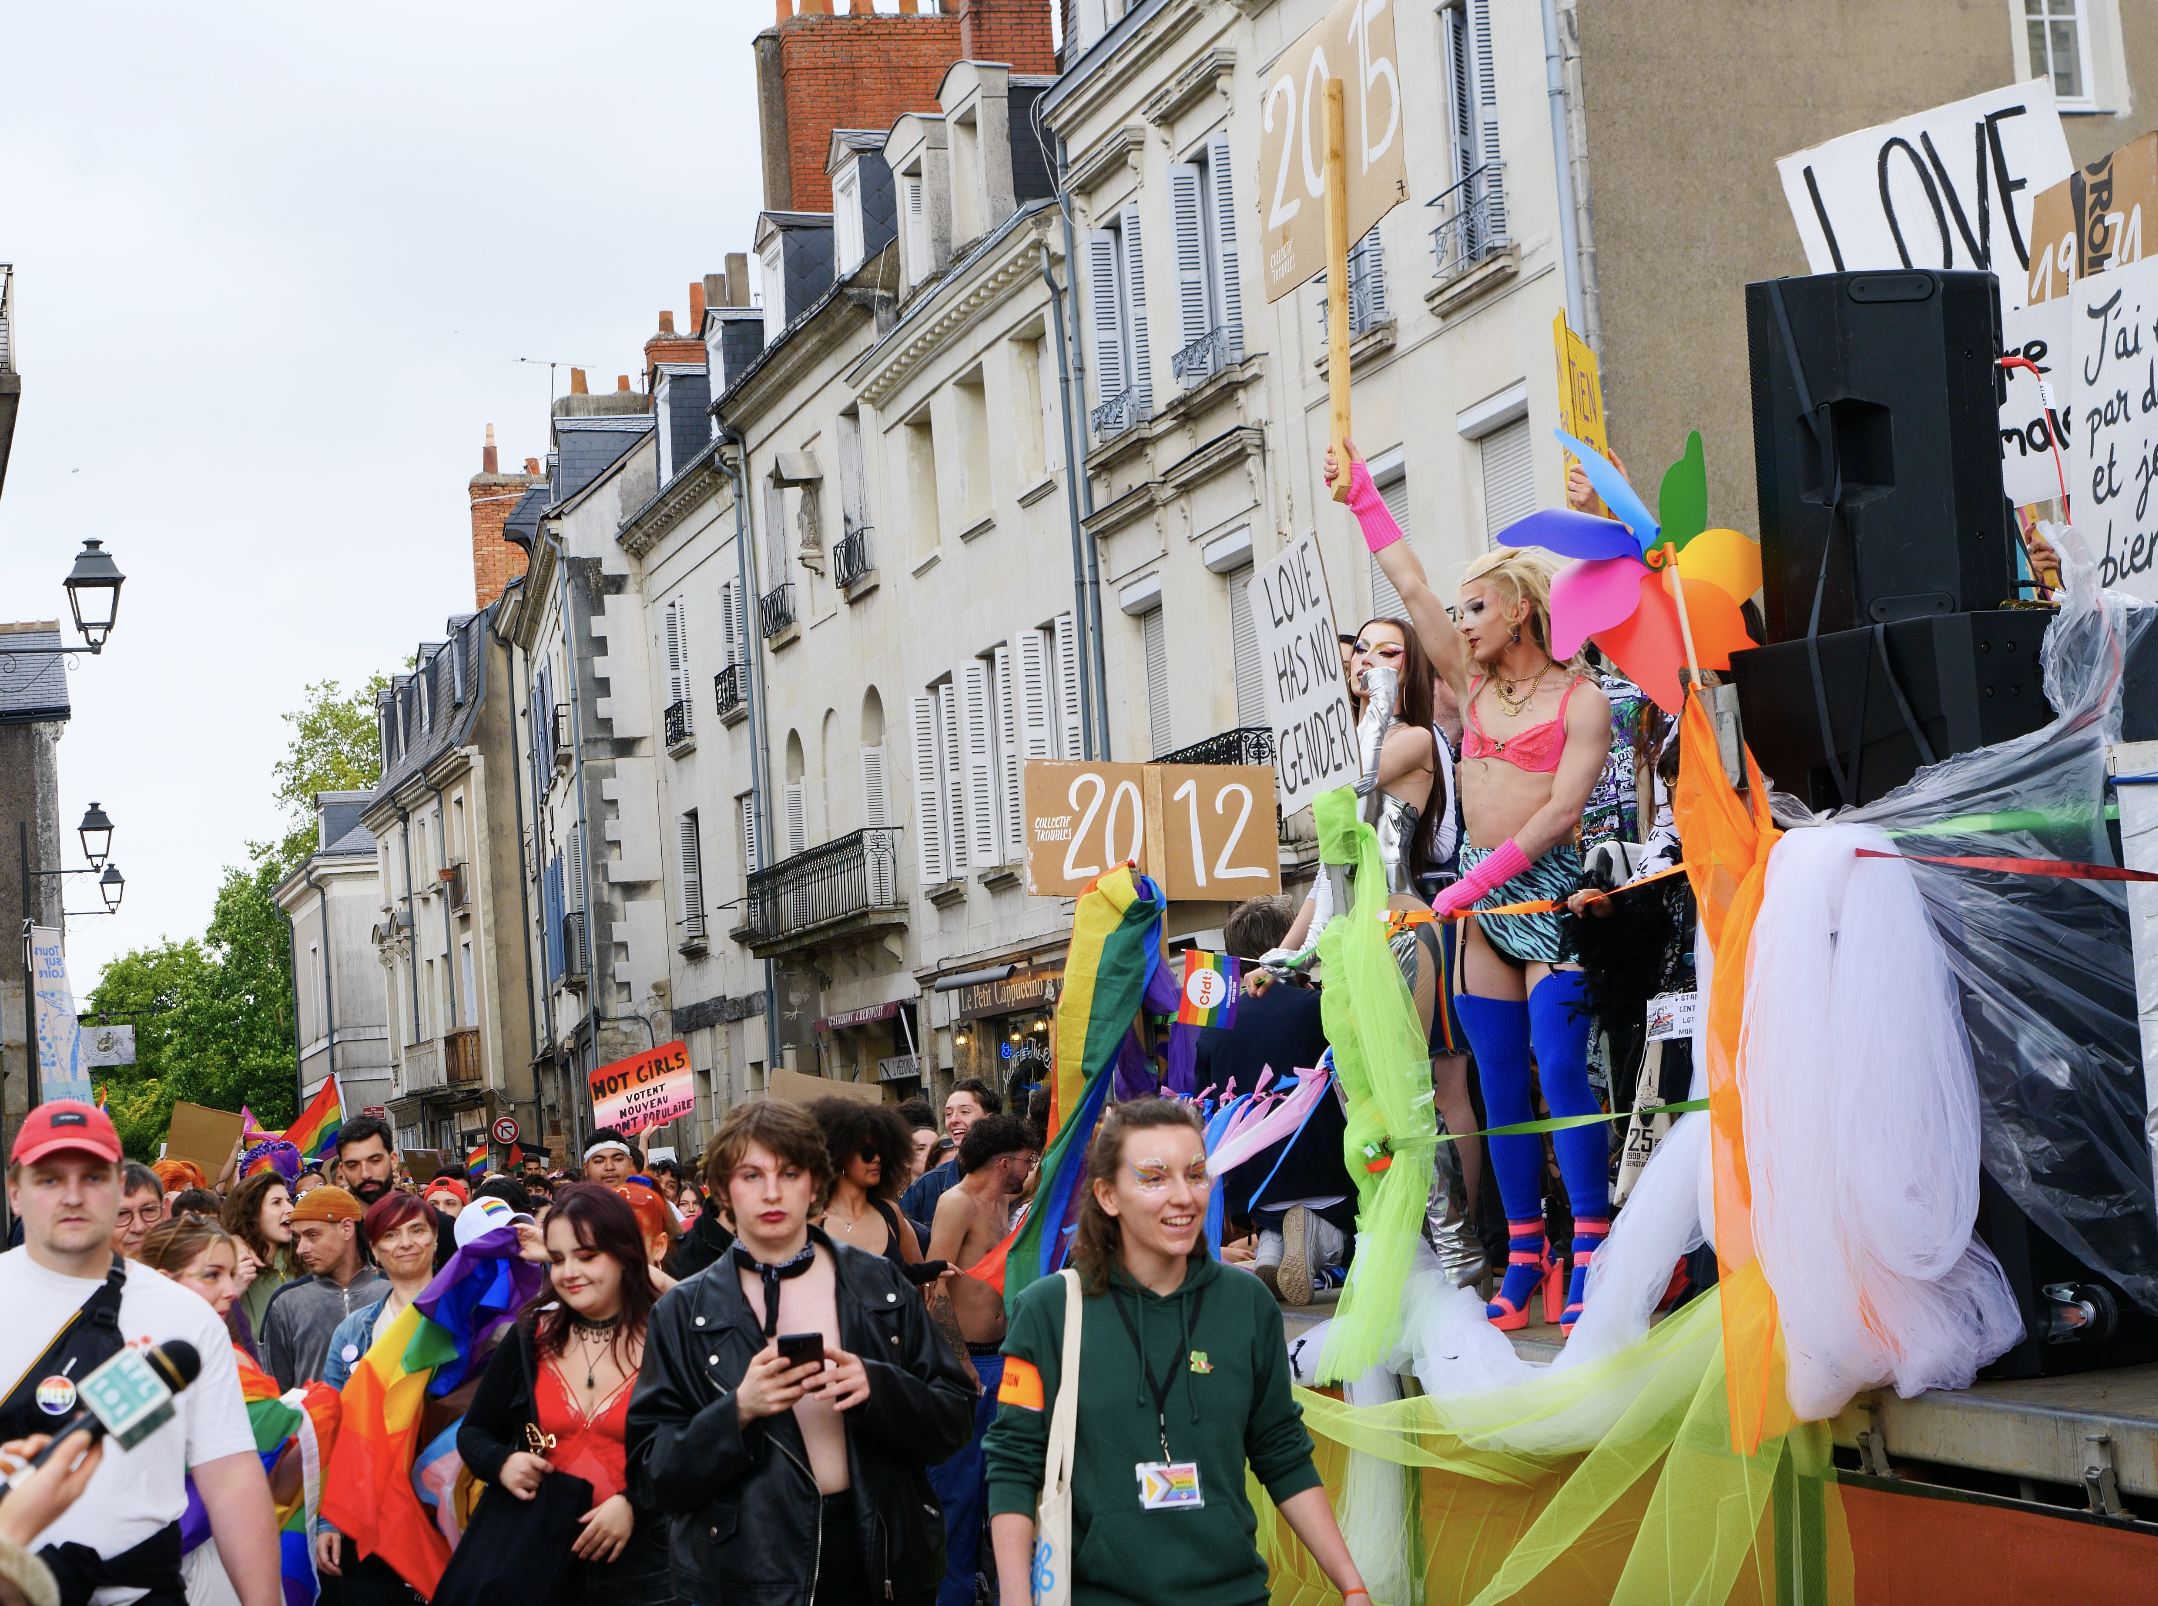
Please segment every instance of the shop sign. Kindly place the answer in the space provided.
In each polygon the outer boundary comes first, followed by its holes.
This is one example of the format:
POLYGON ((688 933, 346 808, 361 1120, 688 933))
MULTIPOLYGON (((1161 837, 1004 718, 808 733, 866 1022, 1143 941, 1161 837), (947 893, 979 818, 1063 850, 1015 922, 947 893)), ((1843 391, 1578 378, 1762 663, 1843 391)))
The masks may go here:
POLYGON ((897 1000, 833 1013, 815 1020, 812 1025, 814 1031, 823 1034, 840 1029, 860 1026, 897 1017, 902 1006, 897 1000))
POLYGON ((987 1018, 1053 1005, 1058 995, 1062 969, 1021 973, 1000 981, 973 984, 959 989, 956 1018, 963 1020, 987 1018))

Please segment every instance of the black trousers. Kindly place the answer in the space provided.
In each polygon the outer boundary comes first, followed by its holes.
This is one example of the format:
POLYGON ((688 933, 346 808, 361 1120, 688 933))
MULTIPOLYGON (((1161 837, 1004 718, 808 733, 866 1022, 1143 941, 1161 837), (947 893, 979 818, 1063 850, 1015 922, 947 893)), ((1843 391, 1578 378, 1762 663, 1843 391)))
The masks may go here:
MULTIPOLYGON (((851 1606, 883 1596, 881 1590, 871 1591, 860 1556, 852 1491, 823 1496, 822 1531, 814 1606, 851 1606)), ((932 1606, 937 1594, 934 1589, 917 1593, 902 1593, 891 1597, 895 1606, 932 1606)))

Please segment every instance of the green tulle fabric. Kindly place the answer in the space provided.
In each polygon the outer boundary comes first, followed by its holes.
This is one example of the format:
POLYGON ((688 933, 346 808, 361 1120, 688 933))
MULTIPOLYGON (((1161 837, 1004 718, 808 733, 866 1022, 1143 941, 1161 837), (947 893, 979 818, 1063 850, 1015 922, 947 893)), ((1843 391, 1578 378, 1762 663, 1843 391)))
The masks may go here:
POLYGON ((1436 1126, 1428 1047, 1422 1023, 1386 938, 1386 880, 1376 833, 1358 817, 1355 792, 1345 788, 1319 795, 1314 806, 1322 862, 1355 867, 1353 903, 1329 922, 1318 946, 1326 984, 1322 994, 1323 1023, 1348 1111, 1344 1151, 1348 1171, 1358 1190, 1357 1249, 1318 1368, 1322 1382, 1356 1377, 1381 1361, 1399 1336, 1404 1288, 1432 1185, 1436 1126))

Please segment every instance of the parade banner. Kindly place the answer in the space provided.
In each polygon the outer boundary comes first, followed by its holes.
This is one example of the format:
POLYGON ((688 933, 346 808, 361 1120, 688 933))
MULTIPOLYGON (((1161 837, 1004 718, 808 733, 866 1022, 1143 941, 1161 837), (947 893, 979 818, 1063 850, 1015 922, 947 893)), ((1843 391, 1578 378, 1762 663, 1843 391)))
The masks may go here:
POLYGON ((107 1068, 136 1064, 135 1028, 131 1025, 91 1027, 87 1034, 83 1056, 84 1066, 91 1068, 107 1068))
POLYGON ((2158 475, 2158 259, 2148 259, 2077 281, 2069 299, 2074 336, 2068 403, 2074 419, 2068 478, 2078 526, 2099 566, 2099 584, 2150 600, 2158 597, 2158 500, 2152 494, 2158 475))
POLYGON ((1345 85, 1346 195, 1350 239, 1360 238, 1408 194, 1404 151, 1401 82, 1396 66, 1394 9, 1382 0, 1343 0, 1261 71, 1261 145, 1257 201, 1262 236, 1265 292, 1270 304, 1325 269, 1325 133, 1321 118, 1326 80, 1339 77, 1345 85))
POLYGON ((1281 890, 1276 828, 1264 804, 1276 787, 1274 769, 1261 765, 1154 765, 1028 760, 1022 770, 1028 888, 1030 895, 1075 897, 1107 870, 1126 862, 1155 877, 1170 900, 1236 901, 1281 890))
POLYGON ((39 1102, 65 1099, 91 1104, 94 1093, 87 1072, 73 992, 69 982, 59 928, 32 927, 29 936, 31 968, 34 981, 34 1017, 39 1067, 39 1102))
POLYGON ((685 1041, 677 1040, 632 1057, 596 1068, 588 1076, 596 1126, 613 1127, 629 1135, 695 1112, 694 1078, 685 1041))
MULTIPOLYGON (((2049 80, 2038 78, 1844 136, 1779 160, 1778 169, 1811 273, 1904 268, 1993 271, 2000 281, 2004 351, 2021 353, 2049 369, 2068 344, 2058 313, 2028 313, 2024 301, 2034 258, 2035 203, 2041 194, 2070 177, 2073 167, 2049 80)), ((2058 481, 2036 378, 2021 370, 2010 373, 2001 415, 2004 491, 2018 506, 2058 498, 2058 481)), ((2056 403, 2064 387, 2054 381, 2056 403)))
POLYGON ((1361 769, 1342 667, 1337 618, 1332 607, 1315 532, 1307 531, 1255 573, 1251 588, 1269 722, 1273 732, 1278 801, 1286 814, 1307 806, 1319 792, 1355 781, 1361 769))

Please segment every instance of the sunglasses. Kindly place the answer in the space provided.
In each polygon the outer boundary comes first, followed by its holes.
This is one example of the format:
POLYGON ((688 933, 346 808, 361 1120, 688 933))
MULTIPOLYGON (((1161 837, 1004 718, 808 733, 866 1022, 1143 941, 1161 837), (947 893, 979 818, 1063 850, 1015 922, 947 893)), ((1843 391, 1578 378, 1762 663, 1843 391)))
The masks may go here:
POLYGON ((881 1161, 881 1155, 878 1149, 871 1145, 864 1145, 859 1152, 859 1159, 865 1163, 881 1161))

